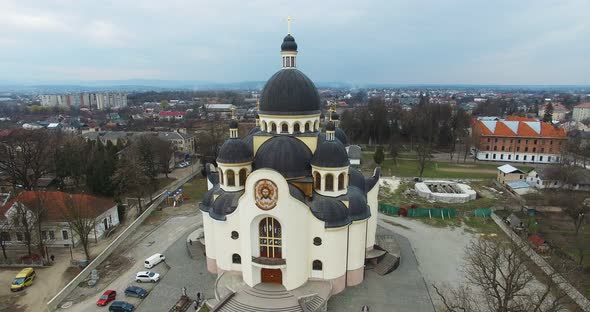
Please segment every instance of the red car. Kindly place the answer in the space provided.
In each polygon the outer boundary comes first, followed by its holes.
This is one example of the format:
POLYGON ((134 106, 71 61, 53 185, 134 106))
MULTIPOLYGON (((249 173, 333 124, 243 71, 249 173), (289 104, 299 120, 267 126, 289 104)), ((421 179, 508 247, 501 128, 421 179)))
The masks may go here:
POLYGON ((116 298, 116 291, 112 290, 108 290, 103 293, 103 294, 99 299, 97 302, 97 305, 100 306, 105 306, 109 304, 110 302, 115 300, 116 298))

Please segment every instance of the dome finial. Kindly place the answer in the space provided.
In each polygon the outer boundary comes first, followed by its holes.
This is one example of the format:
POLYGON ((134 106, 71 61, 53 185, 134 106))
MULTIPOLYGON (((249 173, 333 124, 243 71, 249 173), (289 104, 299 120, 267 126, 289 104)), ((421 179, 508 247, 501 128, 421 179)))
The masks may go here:
POLYGON ((287 19, 288 27, 288 33, 290 36, 291 32, 291 22, 292 20, 290 16, 289 15, 287 19))

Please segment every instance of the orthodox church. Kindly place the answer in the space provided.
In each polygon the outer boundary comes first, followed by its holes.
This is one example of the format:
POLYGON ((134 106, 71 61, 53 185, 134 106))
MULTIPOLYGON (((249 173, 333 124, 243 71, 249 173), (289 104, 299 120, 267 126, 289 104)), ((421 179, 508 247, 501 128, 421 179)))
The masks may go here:
POLYGON ((221 276, 224 272, 234 272, 250 288, 262 283, 282 285, 287 291, 298 289, 313 280, 330 284, 330 296, 363 281, 365 262, 375 245, 380 171, 376 168, 372 177, 365 177, 358 169, 351 167, 347 153, 348 140, 344 132, 338 128, 338 115, 332 112, 325 122, 320 107, 320 96, 313 82, 296 67, 298 50, 294 37, 288 34, 281 44, 282 68, 269 79, 261 93, 255 128, 243 139, 238 136, 238 122, 232 119, 229 124, 230 137, 220 148, 216 167, 207 165, 209 188, 200 206, 203 217, 205 249, 208 270, 221 276))

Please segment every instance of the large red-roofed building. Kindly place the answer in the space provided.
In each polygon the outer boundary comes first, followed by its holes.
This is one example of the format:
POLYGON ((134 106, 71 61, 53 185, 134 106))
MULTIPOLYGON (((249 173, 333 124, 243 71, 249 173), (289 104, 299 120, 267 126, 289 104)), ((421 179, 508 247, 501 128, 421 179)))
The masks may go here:
POLYGON ((499 120, 477 120, 473 127, 473 135, 476 152, 475 157, 479 160, 510 162, 537 163, 556 163, 560 161, 560 157, 561 151, 567 140, 566 132, 563 128, 559 128, 547 123, 526 118, 514 116, 510 116, 505 119, 499 120))

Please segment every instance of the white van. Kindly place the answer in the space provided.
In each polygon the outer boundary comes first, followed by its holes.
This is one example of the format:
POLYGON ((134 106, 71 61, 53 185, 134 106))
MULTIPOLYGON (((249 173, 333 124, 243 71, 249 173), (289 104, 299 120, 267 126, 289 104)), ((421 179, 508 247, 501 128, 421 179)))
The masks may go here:
POLYGON ((159 263, 165 260, 165 256, 159 253, 157 253, 147 258, 144 263, 144 267, 148 269, 150 269, 159 263))

